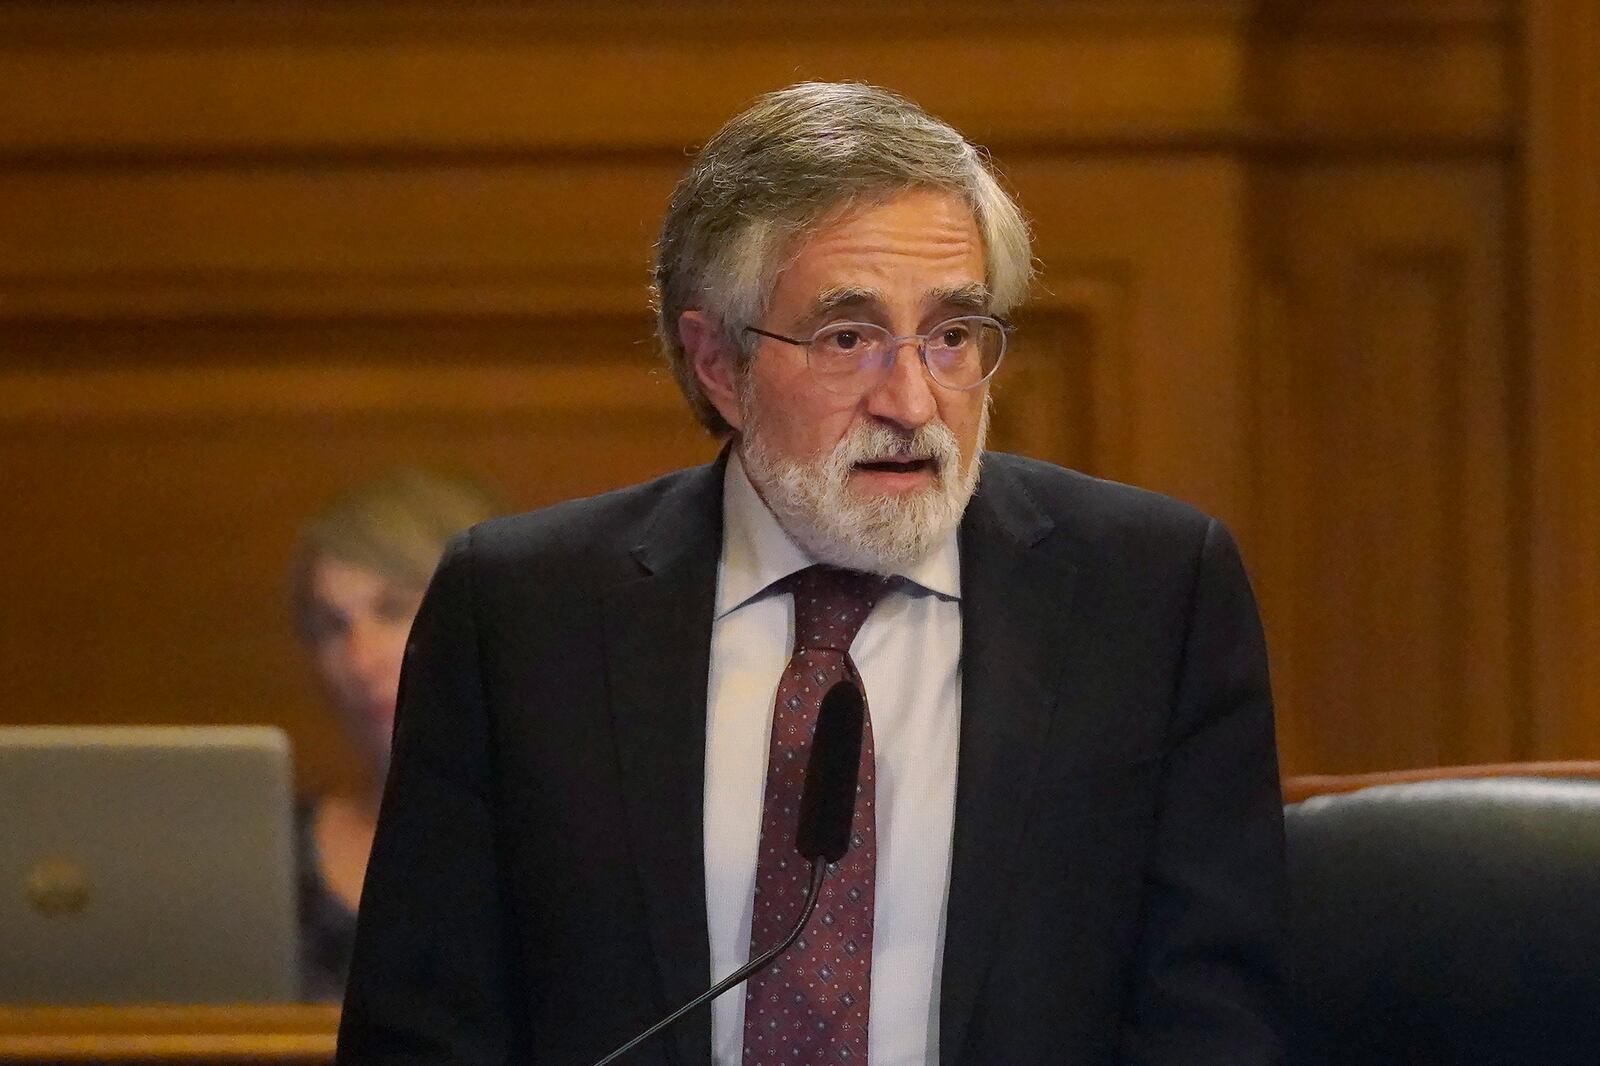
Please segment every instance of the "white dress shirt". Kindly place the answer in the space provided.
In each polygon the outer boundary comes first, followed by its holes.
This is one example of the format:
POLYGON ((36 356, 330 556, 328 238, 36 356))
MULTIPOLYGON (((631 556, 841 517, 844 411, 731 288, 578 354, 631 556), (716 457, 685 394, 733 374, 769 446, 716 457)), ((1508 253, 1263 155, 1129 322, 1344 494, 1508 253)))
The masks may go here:
MULTIPOLYGON (((954 534, 930 557, 900 575, 866 620, 850 650, 865 686, 874 739, 878 846, 868 1048, 871 1066, 921 1066, 938 1063, 940 981, 950 865, 959 728, 961 619, 959 555, 954 534)), ((704 849, 712 980, 719 980, 747 961, 773 703, 793 645, 793 597, 770 588, 774 582, 815 562, 789 539, 750 484, 736 454, 730 454, 724 482, 724 531, 710 653, 705 791, 704 849)), ((745 992, 742 986, 715 1000, 711 1014, 715 1066, 741 1066, 745 992)))

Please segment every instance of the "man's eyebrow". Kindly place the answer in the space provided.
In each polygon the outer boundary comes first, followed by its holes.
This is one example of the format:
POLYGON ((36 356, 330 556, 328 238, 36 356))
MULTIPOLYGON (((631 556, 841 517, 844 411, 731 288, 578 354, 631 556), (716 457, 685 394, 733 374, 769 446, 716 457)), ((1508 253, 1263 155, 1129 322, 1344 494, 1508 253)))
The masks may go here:
POLYGON ((824 319, 845 308, 851 308, 882 303, 882 293, 878 290, 860 286, 838 286, 824 290, 814 297, 808 306, 804 321, 810 322, 824 319))
MULTIPOLYGON (((806 321, 813 321, 827 317, 843 309, 883 304, 883 297, 880 290, 861 286, 838 286, 821 291, 807 306, 806 321)), ((962 310, 986 311, 992 303, 992 294, 987 286, 979 281, 956 286, 936 289, 929 292, 924 301, 927 306, 934 308, 950 308, 962 310)))
POLYGON ((948 308, 980 312, 987 312, 992 303, 992 294, 987 285, 975 282, 969 284, 931 291, 927 298, 927 306, 937 308, 948 308))

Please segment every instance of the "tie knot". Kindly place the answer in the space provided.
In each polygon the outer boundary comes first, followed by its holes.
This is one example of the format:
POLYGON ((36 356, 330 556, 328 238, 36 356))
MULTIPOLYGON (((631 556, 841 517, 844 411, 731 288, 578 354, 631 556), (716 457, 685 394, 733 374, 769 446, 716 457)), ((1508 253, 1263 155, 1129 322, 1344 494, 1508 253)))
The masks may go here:
POLYGON ((862 624, 887 587, 889 579, 874 574, 822 565, 815 565, 790 576, 787 581, 795 602, 795 650, 835 650, 846 654, 862 624))

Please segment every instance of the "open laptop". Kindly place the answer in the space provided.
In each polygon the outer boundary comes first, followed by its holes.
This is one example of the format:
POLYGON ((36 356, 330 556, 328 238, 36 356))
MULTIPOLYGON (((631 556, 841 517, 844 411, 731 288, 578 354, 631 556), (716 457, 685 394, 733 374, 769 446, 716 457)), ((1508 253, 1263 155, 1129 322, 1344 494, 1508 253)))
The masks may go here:
POLYGON ((228 1003, 293 1001, 298 985, 291 761, 287 737, 277 729, 262 727, 0 727, 0 1002, 16 1004, 228 1003))

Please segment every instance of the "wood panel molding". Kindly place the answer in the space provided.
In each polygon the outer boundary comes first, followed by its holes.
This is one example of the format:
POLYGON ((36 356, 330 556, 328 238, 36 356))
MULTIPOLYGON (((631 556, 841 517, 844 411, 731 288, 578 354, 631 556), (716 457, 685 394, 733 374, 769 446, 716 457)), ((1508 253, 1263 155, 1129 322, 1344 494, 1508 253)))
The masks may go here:
POLYGON ((1296 334, 1297 301, 1293 267, 1282 254, 1263 248, 1263 261, 1257 265, 1249 299, 1251 365, 1248 390, 1253 402, 1250 414, 1250 438, 1253 442, 1246 471, 1251 480, 1249 527, 1254 536, 1241 545, 1247 557, 1266 632, 1275 704, 1278 748, 1284 770, 1323 765, 1318 758, 1317 723, 1307 697, 1312 698, 1315 648, 1302 648, 1301 636, 1317 606, 1300 588, 1303 579, 1306 508, 1297 504, 1297 493, 1316 452, 1308 420, 1296 416, 1295 401, 1300 374, 1295 365, 1299 349, 1296 334))
POLYGON ((245 366, 230 370, 224 378, 209 367, 146 367, 0 371, 0 429, 95 427, 147 424, 170 427, 177 423, 384 417, 574 419, 601 418, 685 420, 685 401, 666 373, 639 362, 604 362, 593 360, 577 365, 453 365, 446 361, 422 367, 332 365, 245 366))
POLYGON ((1506 26, 1515 22, 1518 14, 1514 0, 1367 0, 1258 0, 1252 18, 1257 25, 1271 28, 1311 29, 1335 32, 1382 30, 1404 30, 1421 26, 1506 26))
POLYGON ((1132 402, 1134 357, 1129 338, 1131 296, 1127 276, 1078 273, 1052 284, 1052 307, 1024 316, 1015 359, 995 385, 995 446, 1106 477, 1127 479, 1139 406, 1132 402))
POLYGON ((1262 190, 1283 214, 1270 222, 1255 298, 1257 361, 1253 387, 1257 433, 1255 514, 1262 545, 1263 600, 1280 701, 1285 765, 1343 771, 1525 756, 1527 699, 1514 655, 1520 623, 1519 564, 1512 529, 1513 429, 1504 385, 1514 370, 1508 354, 1503 181, 1492 168, 1439 166, 1420 174, 1393 165, 1288 168, 1262 190))
POLYGON ((128 3, 14 5, 0 11, 0 83, 13 87, 11 106, 0 110, 0 159, 31 166, 132 157, 171 162, 317 153, 349 159, 439 156, 616 152, 671 156, 703 138, 753 95, 800 77, 870 77, 907 93, 997 151, 1045 146, 1082 150, 1166 150, 1186 144, 1238 147, 1307 141, 1404 144, 1419 137, 1479 146, 1508 138, 1509 0, 1395 4, 1297 4, 1295 16, 1239 0, 1078 2, 847 5, 849 18, 828 18, 829 4, 811 5, 804 19, 748 3, 572 4, 215 5, 128 3), (953 82, 930 57, 945 47, 959 33, 965 61, 993 76, 953 82))
POLYGON ((1078 137, 1225 127, 1239 97, 1241 0, 1124 3, 940 5, 935 15, 918 3, 848 4, 848 17, 828 17, 827 2, 798 17, 764 4, 362 5, 358 15, 334 5, 236 5, 140 4, 28 5, 0 19, 0 81, 19 87, 15 105, 0 112, 0 147, 28 159, 63 152, 129 152, 407 148, 676 153, 702 139, 755 94, 799 78, 870 77, 899 88, 989 144, 1055 140, 1063 129, 1078 137), (993 76, 952 80, 938 60, 958 33, 964 62, 993 76), (119 18, 138 32, 107 31, 119 18))
POLYGON ((1531 333, 1528 423, 1531 435, 1531 646, 1539 752, 1573 756, 1600 756, 1600 283, 1600 13, 1591 0, 1531 0, 1526 4, 1529 143, 1526 170, 1531 333))
POLYGON ((1462 154, 1509 153, 1514 144, 1517 61, 1512 45, 1514 31, 1503 9, 1498 16, 1469 19, 1412 19, 1400 24, 1394 18, 1336 22, 1327 19, 1263 24, 1254 33, 1251 108, 1263 132, 1264 150, 1321 153, 1380 150, 1408 154, 1462 154))
POLYGON ((590 162, 548 167, 265 168, 91 169, 43 176, 0 169, 0 319, 293 318, 637 314, 646 306, 649 254, 658 220, 682 159, 645 166, 590 162))

